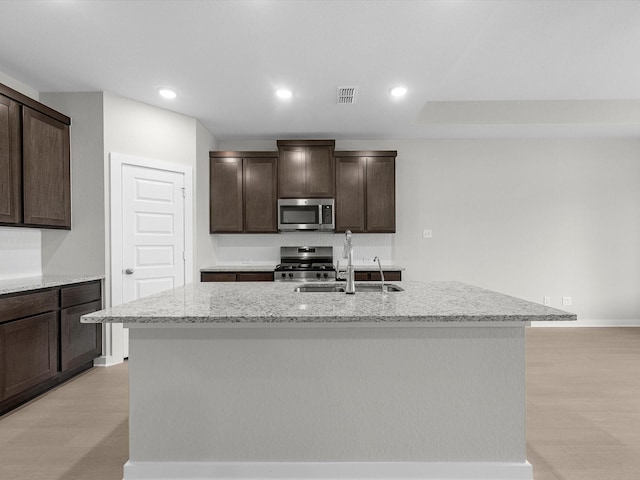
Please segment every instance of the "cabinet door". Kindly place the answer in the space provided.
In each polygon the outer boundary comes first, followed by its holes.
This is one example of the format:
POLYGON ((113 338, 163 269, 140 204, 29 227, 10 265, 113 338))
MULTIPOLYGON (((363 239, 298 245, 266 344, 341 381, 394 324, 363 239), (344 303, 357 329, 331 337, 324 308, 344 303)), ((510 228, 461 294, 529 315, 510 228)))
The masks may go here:
POLYGON ((245 213, 244 232, 256 232, 273 233, 277 232, 277 158, 245 158, 244 163, 244 191, 245 213))
POLYGON ((301 198, 306 197, 306 178, 305 155, 304 147, 279 147, 278 172, 278 196, 281 198, 301 198))
POLYGON ((366 228, 368 232, 391 233, 395 232, 395 157, 368 157, 366 169, 366 228))
POLYGON ((331 148, 324 146, 312 146, 306 148, 305 154, 306 172, 306 196, 313 198, 334 198, 335 171, 335 165, 331 148))
POLYGON ((22 219, 22 198, 21 189, 22 185, 21 174, 21 150, 19 104, 8 98, 0 95, 0 215, 0 223, 20 223, 22 219))
POLYGON ((51 227, 71 228, 70 165, 69 126, 62 123, 27 107, 23 105, 23 173, 24 223, 28 225, 51 227))
POLYGON ((83 304, 61 310, 60 322, 61 370, 63 372, 75 367, 85 364, 101 354, 102 349, 101 324, 84 324, 79 321, 81 316, 101 309, 101 300, 89 303, 83 304))
POLYGON ((336 230, 339 231, 351 230, 353 232, 363 232, 365 228, 365 159, 357 157, 336 158, 336 230))
POLYGON ((243 192, 242 169, 242 158, 211 158, 210 163, 210 233, 243 232, 243 192))
POLYGON ((57 312, 50 312, 33 316, 0 325, 0 400, 14 396, 56 375, 57 371, 57 354, 58 350, 57 333, 57 312))

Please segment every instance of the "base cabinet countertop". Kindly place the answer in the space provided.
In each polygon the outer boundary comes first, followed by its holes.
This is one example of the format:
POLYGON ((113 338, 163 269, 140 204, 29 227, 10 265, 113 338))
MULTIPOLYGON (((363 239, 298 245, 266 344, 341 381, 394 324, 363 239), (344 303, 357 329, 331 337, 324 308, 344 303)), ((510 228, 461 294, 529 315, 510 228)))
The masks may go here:
POLYGON ((533 480, 533 468, 526 458, 525 328, 533 320, 576 320, 572 314, 457 282, 397 282, 406 290, 395 293, 336 293, 294 293, 295 283, 197 283, 84 316, 84 322, 124 322, 130 329, 130 400, 129 461, 124 465, 123 480, 153 478, 158 480, 233 479, 382 479, 533 480))

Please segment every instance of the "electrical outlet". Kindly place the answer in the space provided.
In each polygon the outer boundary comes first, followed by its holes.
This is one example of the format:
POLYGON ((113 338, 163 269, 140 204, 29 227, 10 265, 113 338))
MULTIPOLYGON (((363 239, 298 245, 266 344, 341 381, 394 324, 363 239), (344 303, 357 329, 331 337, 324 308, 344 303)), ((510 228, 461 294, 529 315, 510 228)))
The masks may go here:
POLYGON ((571 297, 562 297, 562 305, 564 306, 568 306, 572 305, 572 301, 571 297))
POLYGON ((422 233, 422 237, 425 239, 429 239, 432 238, 432 230, 430 229, 423 229, 422 233))
POLYGON ((543 299, 543 305, 546 306, 550 306, 551 304, 551 297, 549 296, 544 296, 543 299))

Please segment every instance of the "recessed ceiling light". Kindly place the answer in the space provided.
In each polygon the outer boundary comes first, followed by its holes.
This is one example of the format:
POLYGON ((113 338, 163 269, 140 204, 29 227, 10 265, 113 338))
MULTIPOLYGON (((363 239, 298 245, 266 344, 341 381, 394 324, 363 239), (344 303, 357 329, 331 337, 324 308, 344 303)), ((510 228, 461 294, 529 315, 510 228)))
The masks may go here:
POLYGON ((399 97, 404 96, 407 92, 407 88, 399 86, 392 89, 390 92, 392 96, 399 97))
POLYGON ((164 98, 169 99, 173 99, 177 97, 177 95, 176 91, 170 88, 166 87, 159 87, 157 90, 159 94, 160 95, 164 98))
POLYGON ((277 96, 282 99, 288 99, 292 97, 292 93, 291 90, 286 89, 282 88, 277 90, 276 93, 277 96))

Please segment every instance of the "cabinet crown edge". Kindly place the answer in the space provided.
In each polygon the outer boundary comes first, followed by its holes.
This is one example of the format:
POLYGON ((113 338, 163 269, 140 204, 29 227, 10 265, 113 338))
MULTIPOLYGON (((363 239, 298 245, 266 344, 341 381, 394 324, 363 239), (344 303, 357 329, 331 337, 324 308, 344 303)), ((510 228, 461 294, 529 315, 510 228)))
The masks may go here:
POLYGON ((63 123, 68 126, 72 125, 71 118, 45 105, 40 102, 9 87, 1 83, 0 84, 0 94, 5 96, 40 113, 48 116, 63 123))
POLYGON ((348 151, 344 151, 336 150, 334 153, 335 157, 397 157, 397 150, 370 150, 348 151))

